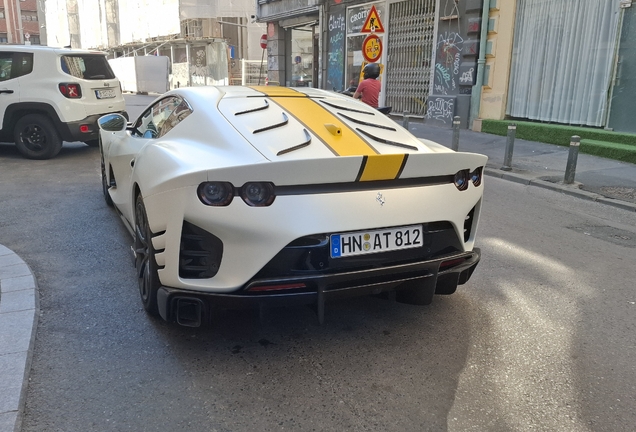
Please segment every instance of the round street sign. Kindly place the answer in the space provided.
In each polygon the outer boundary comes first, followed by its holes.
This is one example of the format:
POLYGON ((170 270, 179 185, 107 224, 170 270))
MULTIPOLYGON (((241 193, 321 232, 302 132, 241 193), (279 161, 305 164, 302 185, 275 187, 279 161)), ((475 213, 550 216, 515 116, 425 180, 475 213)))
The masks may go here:
POLYGON ((375 34, 371 34, 364 39, 362 46, 362 52, 363 56, 369 63, 373 63, 378 61, 382 54, 382 42, 380 38, 375 34))
POLYGON ((262 49, 266 49, 267 47, 267 34, 263 34, 261 37, 260 41, 260 45, 262 49))
POLYGON ((26 32, 24 34, 24 38, 28 40, 30 39, 30 33, 26 32))

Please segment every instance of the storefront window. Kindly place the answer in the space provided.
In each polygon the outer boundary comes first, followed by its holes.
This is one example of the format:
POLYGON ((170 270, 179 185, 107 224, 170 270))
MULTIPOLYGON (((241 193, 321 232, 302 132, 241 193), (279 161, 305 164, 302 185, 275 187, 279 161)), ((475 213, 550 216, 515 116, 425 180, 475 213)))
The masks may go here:
POLYGON ((295 28, 291 30, 291 68, 292 72, 290 85, 293 87, 314 87, 313 79, 314 43, 314 26, 307 26, 305 27, 295 28))

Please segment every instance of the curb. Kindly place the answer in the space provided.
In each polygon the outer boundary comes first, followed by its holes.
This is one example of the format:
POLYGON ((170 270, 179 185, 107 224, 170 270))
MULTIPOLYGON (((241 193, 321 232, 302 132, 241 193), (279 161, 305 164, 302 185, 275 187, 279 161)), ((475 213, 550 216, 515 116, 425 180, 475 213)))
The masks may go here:
POLYGON ((572 185, 567 185, 560 183, 555 183, 526 176, 507 171, 503 171, 486 167, 483 171, 486 175, 530 186, 535 186, 559 192, 578 198, 599 203, 634 212, 636 212, 636 204, 605 197, 605 196, 591 192, 586 191, 579 189, 576 183, 572 185))
POLYGON ((29 267, 17 254, 0 244, 0 432, 20 432, 25 402, 39 313, 39 299, 37 286, 35 278, 29 267))

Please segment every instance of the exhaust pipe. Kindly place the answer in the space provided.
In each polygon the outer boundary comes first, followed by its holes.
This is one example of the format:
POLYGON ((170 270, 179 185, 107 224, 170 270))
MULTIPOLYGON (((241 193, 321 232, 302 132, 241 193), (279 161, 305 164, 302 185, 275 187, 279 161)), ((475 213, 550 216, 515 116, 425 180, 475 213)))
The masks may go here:
POLYGON ((176 321, 180 325, 188 327, 200 327, 202 323, 202 319, 204 307, 203 303, 200 299, 192 297, 177 297, 173 299, 173 305, 176 321))

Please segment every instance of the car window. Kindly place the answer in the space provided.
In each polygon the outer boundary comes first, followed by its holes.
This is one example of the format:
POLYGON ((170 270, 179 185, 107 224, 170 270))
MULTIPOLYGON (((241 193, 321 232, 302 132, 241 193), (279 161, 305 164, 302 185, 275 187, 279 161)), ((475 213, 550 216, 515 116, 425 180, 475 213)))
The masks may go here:
POLYGON ((80 55, 66 55, 61 57, 61 67, 64 72, 77 78, 89 80, 114 79, 115 76, 105 56, 100 54, 82 54, 80 55))
POLYGON ((31 73, 33 69, 33 53, 7 52, 0 52, 0 81, 4 81, 20 77, 31 73))
POLYGON ((0 55, 0 81, 5 81, 13 78, 12 73, 13 57, 13 53, 1 52, 0 55))
POLYGON ((29 74, 33 71, 33 53, 16 53, 16 60, 15 77, 23 76, 29 74))
POLYGON ((136 134, 145 138, 157 138, 163 136, 167 130, 164 131, 166 125, 166 121, 180 104, 182 100, 178 97, 174 96, 170 96, 162 99, 154 104, 142 114, 135 124, 136 134))
POLYGON ((189 104, 185 100, 181 100, 164 124, 161 133, 162 137, 164 135, 192 113, 192 110, 189 104))

